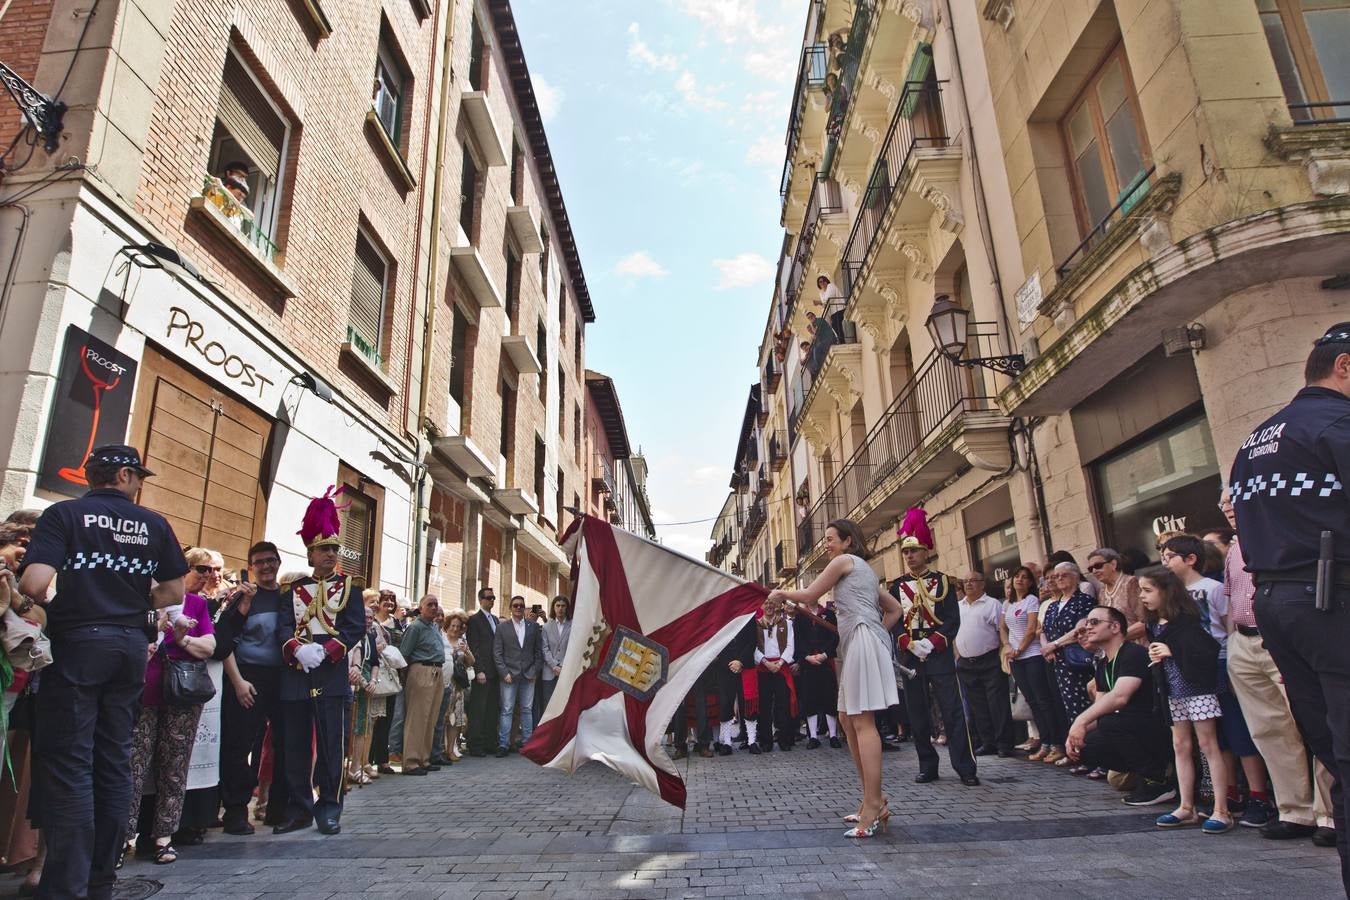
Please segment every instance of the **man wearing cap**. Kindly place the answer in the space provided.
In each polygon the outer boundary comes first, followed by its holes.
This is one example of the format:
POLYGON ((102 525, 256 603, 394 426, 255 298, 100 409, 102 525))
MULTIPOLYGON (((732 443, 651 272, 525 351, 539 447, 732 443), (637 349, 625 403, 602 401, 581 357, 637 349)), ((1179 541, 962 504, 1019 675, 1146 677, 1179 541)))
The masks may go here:
POLYGON ((1293 716, 1308 748, 1333 776, 1332 799, 1344 890, 1350 897, 1350 689, 1350 564, 1350 322, 1342 322, 1317 339, 1305 365, 1305 385, 1289 404, 1256 428, 1238 450, 1228 484, 1247 571, 1252 573, 1257 586, 1254 607, 1257 631, 1282 676, 1293 716))
POLYGON ((151 610, 183 603, 187 561, 167 520, 133 501, 151 471, 144 466, 137 450, 125 445, 103 445, 91 450, 83 468, 90 490, 80 498, 55 503, 39 517, 21 570, 20 591, 46 607, 54 662, 42 672, 42 688, 38 695, 34 756, 47 856, 37 896, 53 898, 111 898, 117 856, 125 843, 126 812, 131 806, 131 738, 144 684, 151 610), (58 572, 60 576, 56 595, 48 602, 47 591, 58 572))
POLYGON ((965 786, 978 786, 975 759, 968 734, 954 658, 953 646, 960 626, 960 610, 956 586, 958 582, 945 574, 929 570, 928 558, 934 544, 923 509, 908 510, 899 530, 901 552, 907 572, 891 584, 890 591, 904 608, 897 645, 903 664, 917 673, 904 686, 904 696, 921 770, 913 781, 922 784, 938 780, 939 756, 932 743, 930 698, 935 696, 941 713, 951 765, 965 786))
POLYGON ((337 571, 340 545, 337 508, 332 487, 324 496, 311 500, 300 531, 314 573, 284 585, 278 622, 284 668, 280 689, 282 711, 285 718, 285 778, 290 801, 285 821, 273 829, 275 835, 305 829, 313 822, 322 834, 331 835, 340 832, 344 741, 347 731, 347 714, 352 702, 346 655, 365 635, 365 610, 361 601, 364 585, 358 580, 337 571), (318 801, 313 800, 313 787, 318 787, 318 801))

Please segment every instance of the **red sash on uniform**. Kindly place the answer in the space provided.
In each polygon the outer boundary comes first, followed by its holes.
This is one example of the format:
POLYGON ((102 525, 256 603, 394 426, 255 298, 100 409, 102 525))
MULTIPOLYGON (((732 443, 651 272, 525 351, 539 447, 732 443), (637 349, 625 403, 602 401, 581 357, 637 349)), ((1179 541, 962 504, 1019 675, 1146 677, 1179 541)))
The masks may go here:
MULTIPOLYGON (((776 674, 781 674, 785 679, 789 695, 789 712, 792 717, 798 716, 798 703, 794 677, 790 665, 783 665, 776 674)), ((764 665, 765 662, 773 661, 780 662, 782 658, 765 658, 758 668, 770 674, 775 674, 764 665)))
POLYGON ((741 672, 743 699, 742 717, 746 718, 758 715, 759 709, 758 670, 754 668, 743 668, 741 672))

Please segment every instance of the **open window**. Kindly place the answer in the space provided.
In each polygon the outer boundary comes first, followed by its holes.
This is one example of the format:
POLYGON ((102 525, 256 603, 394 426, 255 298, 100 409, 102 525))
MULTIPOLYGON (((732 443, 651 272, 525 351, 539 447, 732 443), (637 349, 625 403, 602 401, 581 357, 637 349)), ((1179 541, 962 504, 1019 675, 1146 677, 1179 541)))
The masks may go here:
POLYGON ((270 98, 238 52, 232 46, 226 54, 205 182, 204 193, 210 198, 220 194, 217 205, 268 261, 276 262, 280 214, 285 199, 283 189, 291 129, 290 121, 270 98), (242 181, 246 191, 242 192, 235 186, 226 184, 235 179, 242 181))
POLYGON ((387 37, 382 33, 378 50, 372 104, 380 123, 395 148, 401 148, 405 116, 407 79, 387 37))

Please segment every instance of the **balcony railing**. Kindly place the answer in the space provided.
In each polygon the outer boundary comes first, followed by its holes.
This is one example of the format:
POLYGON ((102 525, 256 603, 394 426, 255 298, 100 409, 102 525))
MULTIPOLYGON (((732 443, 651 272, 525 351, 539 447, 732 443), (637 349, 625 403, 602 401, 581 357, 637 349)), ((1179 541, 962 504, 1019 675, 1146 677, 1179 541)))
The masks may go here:
POLYGON ((793 100, 785 142, 786 150, 784 166, 780 181, 780 197, 785 204, 790 187, 794 168, 793 161, 801 134, 801 129, 808 101, 808 92, 824 88, 828 60, 827 46, 821 42, 804 46, 797 80, 794 87, 793 100))
POLYGON ((758 491, 761 495, 765 495, 772 486, 773 482, 772 470, 767 462, 762 462, 758 468, 757 473, 757 479, 758 491))
POLYGON ((845 43, 834 58, 827 63, 837 67, 835 83, 831 85, 827 74, 825 89, 829 100, 828 116, 826 128, 826 143, 819 171, 829 173, 842 135, 843 126, 855 95, 856 84, 861 62, 862 53, 868 37, 875 13, 876 0, 857 0, 849 33, 845 43))
POLYGON ((1339 101, 1287 104, 1295 125, 1312 125, 1342 123, 1350 122, 1350 100, 1339 101))
POLYGON ((843 206, 839 186, 835 180, 817 178, 813 184, 800 234, 787 276, 786 287, 786 316, 790 319, 803 287, 811 254, 820 231, 820 219, 822 215, 843 212, 843 206))
POLYGON ((1157 167, 1150 167, 1135 178, 1122 192, 1116 204, 1088 234, 1063 262, 1056 267, 1056 275, 1062 279, 1092 248, 1118 222, 1148 193, 1152 177, 1157 167))
POLYGON ((742 546, 743 552, 748 550, 753 543, 755 538, 763 527, 767 519, 767 502, 765 498, 761 497, 751 506, 747 516, 746 526, 742 538, 742 546))
POLYGON ((896 188, 908 177, 910 160, 915 151, 922 148, 941 148, 949 145, 941 113, 940 84, 932 82, 907 82, 868 182, 857 216, 842 255, 842 290, 850 297, 870 254, 896 188))
MULTIPOLYGON (((854 512, 886 479, 928 447, 931 440, 965 414, 995 409, 996 386, 992 371, 959 367, 943 356, 934 353, 929 355, 839 472, 798 527, 798 546, 803 557, 812 555, 830 520, 854 517, 854 512)), ((991 356, 1001 353, 997 340, 997 327, 991 323, 972 323, 970 327, 970 355, 991 356)))
POLYGON ((608 459, 599 453, 595 457, 596 465, 592 478, 593 486, 612 497, 617 490, 612 467, 608 459))
POLYGON ((775 469, 780 468, 788 459, 788 444, 785 432, 781 430, 776 430, 769 437, 769 462, 775 469))
POLYGON ((202 196, 217 209, 227 222, 237 230, 244 241, 260 258, 275 266, 281 266, 278 247, 273 243, 256 222, 252 211, 238 202, 228 191, 219 178, 209 176, 204 179, 202 196))
POLYGON ((771 352, 763 368, 763 389, 761 393, 762 398, 766 398, 776 390, 781 379, 781 365, 771 352))
POLYGON ((796 567, 796 558, 795 547, 790 539, 776 543, 774 553, 774 569, 779 577, 785 577, 793 573, 796 567))

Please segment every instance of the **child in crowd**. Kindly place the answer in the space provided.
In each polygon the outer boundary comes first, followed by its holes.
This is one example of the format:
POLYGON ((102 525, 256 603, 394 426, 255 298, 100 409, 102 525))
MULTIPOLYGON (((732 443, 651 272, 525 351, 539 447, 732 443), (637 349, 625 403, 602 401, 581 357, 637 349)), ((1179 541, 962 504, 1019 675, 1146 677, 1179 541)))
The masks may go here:
MULTIPOLYGON (((1198 609, 1179 577, 1165 568, 1154 568, 1140 574, 1140 596, 1151 642, 1148 649, 1152 667, 1160 664, 1163 677, 1154 679, 1166 701, 1172 722, 1171 726, 1179 793, 1179 807, 1155 820, 1159 828, 1174 828, 1201 823, 1195 805, 1197 773, 1193 754, 1194 743, 1198 742, 1216 784, 1228 784, 1227 768, 1218 743, 1216 721, 1221 715, 1217 691, 1218 643, 1202 623, 1198 609)), ((1213 814, 1201 825, 1205 834, 1222 834, 1234 828, 1226 791, 1216 791, 1213 814)))

